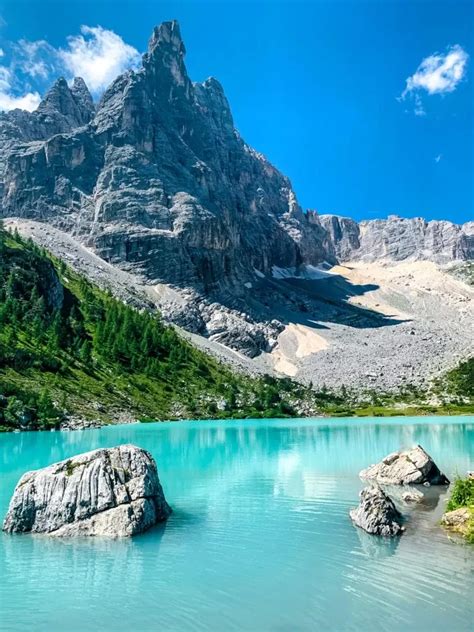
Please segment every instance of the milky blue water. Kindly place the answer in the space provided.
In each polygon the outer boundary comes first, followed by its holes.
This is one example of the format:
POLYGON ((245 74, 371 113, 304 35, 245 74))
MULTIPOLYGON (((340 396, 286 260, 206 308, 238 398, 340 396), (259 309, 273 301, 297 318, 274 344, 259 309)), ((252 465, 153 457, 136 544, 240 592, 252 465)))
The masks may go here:
POLYGON ((347 515, 362 488, 357 472, 395 449, 421 443, 449 476, 474 468, 474 419, 464 417, 379 420, 306 420, 219 422, 188 422, 125 426, 79 432, 3 434, 0 438, 0 512, 3 517, 14 486, 22 473, 87 450, 129 442, 150 450, 156 459, 166 496, 174 511, 167 524, 134 539, 118 540, 96 539, 60 540, 28 535, 2 535, 0 554, 0 629, 10 632, 169 631, 207 630, 223 632, 235 630, 288 632, 317 631, 465 631, 473 629, 474 548, 451 541, 437 525, 447 493, 431 489, 422 505, 407 512, 407 532, 400 539, 388 541, 370 536, 353 527, 347 515))

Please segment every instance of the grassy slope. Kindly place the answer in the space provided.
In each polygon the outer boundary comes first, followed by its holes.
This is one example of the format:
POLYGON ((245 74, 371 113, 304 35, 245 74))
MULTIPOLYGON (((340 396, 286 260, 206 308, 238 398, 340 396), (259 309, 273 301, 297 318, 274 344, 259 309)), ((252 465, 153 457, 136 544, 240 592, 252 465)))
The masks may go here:
POLYGON ((165 326, 157 316, 137 312, 90 284, 30 242, 0 230, 0 394, 0 426, 7 429, 24 426, 36 428, 54 426, 64 414, 111 422, 120 420, 122 414, 132 418, 173 419, 188 418, 269 417, 294 416, 304 412, 316 414, 321 403, 342 400, 318 394, 289 380, 266 378, 254 379, 232 371, 179 337, 173 328, 165 326), (59 278, 65 298, 60 307, 47 305, 47 296, 53 278, 59 278))

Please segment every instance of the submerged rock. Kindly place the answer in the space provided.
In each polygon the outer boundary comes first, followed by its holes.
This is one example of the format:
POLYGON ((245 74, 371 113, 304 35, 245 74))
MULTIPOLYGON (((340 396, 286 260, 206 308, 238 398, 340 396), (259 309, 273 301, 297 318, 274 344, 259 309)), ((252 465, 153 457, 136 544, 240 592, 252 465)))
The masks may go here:
POLYGON ((379 486, 374 487, 370 486, 363 489, 360 493, 360 503, 358 507, 350 511, 350 516, 355 525, 371 534, 393 537, 401 534, 404 530, 402 523, 402 516, 395 506, 392 500, 383 491, 379 486))
POLYGON ((413 504, 422 502, 425 498, 425 494, 417 487, 410 485, 396 485, 378 484, 383 490, 385 494, 389 496, 392 500, 398 504, 413 504))
POLYGON ((122 445, 114 448, 94 450, 23 475, 16 487, 3 526, 4 531, 11 533, 35 532, 58 536, 131 536, 143 532, 158 522, 165 520, 171 512, 164 495, 159 479, 156 464, 150 453, 133 445, 122 445))
POLYGON ((439 469, 433 460, 423 448, 419 445, 409 450, 396 452, 387 455, 381 462, 361 471, 359 475, 363 480, 372 480, 384 485, 407 485, 416 484, 445 485, 449 484, 449 480, 439 469))

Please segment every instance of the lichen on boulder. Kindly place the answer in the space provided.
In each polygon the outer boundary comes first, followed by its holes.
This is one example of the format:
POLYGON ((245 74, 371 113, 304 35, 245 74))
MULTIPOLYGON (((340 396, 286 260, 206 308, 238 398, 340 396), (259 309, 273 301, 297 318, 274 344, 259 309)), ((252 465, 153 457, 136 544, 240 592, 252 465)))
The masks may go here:
POLYGON ((115 537, 132 536, 143 532, 159 522, 166 520, 171 512, 160 483, 156 464, 151 454, 133 445, 123 445, 109 449, 100 449, 78 455, 41 469, 24 474, 15 488, 3 526, 3 530, 10 533, 42 533, 54 536, 110 536, 115 537))

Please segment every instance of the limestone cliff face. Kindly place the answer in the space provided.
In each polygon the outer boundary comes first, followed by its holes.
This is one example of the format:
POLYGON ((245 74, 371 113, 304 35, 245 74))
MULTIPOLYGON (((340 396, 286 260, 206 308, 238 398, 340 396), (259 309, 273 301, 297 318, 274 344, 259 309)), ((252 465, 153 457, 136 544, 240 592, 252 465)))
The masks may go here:
POLYGON ((55 135, 69 132, 88 123, 93 116, 95 108, 90 93, 83 79, 78 77, 73 82, 70 88, 64 78, 58 79, 44 97, 36 111, 32 112, 16 109, 9 112, 0 112, 0 193, 3 182, 8 156, 20 143, 45 140, 55 135))
POLYGON ((330 215, 322 215, 319 220, 328 233, 330 240, 334 246, 336 256, 340 261, 361 260, 369 261, 386 260, 393 261, 416 260, 426 260, 441 263, 447 263, 457 260, 468 260, 474 258, 474 222, 459 225, 446 221, 427 221, 421 218, 404 218, 393 216, 380 220, 369 220, 358 223, 352 219, 330 215))
MULTIPOLYGON (((220 85, 214 78, 195 84, 189 79, 184 62, 185 49, 177 22, 167 22, 154 29, 141 70, 127 72, 116 79, 105 93, 91 122, 73 131, 62 129, 61 133, 43 141, 20 146, 10 152, 5 175, 3 214, 45 220, 79 237, 105 259, 141 274, 148 280, 196 287, 206 291, 236 285, 252 276, 254 267, 266 274, 275 265, 284 267, 319 263, 328 258, 325 242, 326 235, 317 218, 303 213, 288 180, 261 155, 249 147, 235 130, 228 102, 220 85)), ((61 110, 68 122, 77 114, 73 108, 74 94, 60 94, 61 110)))

